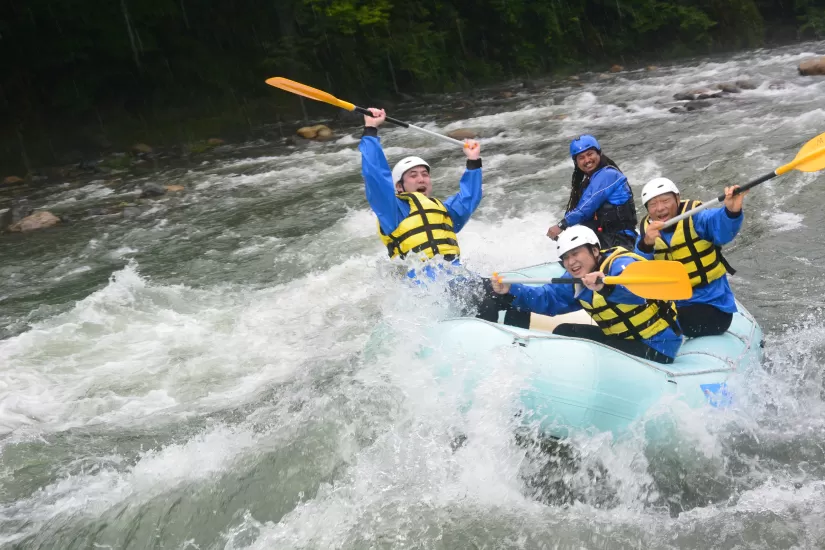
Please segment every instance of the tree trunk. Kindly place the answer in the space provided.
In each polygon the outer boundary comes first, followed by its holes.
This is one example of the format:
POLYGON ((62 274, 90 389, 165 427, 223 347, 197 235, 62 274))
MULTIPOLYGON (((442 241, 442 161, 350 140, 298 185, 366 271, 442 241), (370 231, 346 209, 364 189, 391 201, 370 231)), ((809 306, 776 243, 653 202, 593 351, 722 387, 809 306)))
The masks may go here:
POLYGON ((461 19, 458 17, 456 17, 456 25, 458 33, 460 45, 463 54, 466 59, 467 53, 466 48, 464 42, 463 35, 461 27, 461 19))
POLYGON ((305 123, 309 123, 309 119, 304 100, 304 96, 299 96, 301 106, 305 123))
POLYGON ((190 25, 185 7, 184 2, 184 0, 180 0, 180 4, 182 16, 187 30, 191 29, 190 25))
POLYGON ((140 61, 139 54, 136 44, 135 35, 133 31, 126 3, 126 0, 121 0, 121 4, 122 12, 124 16, 126 26, 130 41, 135 63, 138 69, 142 70, 140 61))
POLYGON ((399 95, 399 90, 393 65, 391 59, 390 54, 388 49, 386 52, 386 56, 392 80, 395 93, 399 95))
POLYGON ((274 4, 276 17, 277 17, 282 38, 290 38, 295 35, 294 14, 293 4, 292 0, 277 0, 274 4))
POLYGON ((27 152, 22 134, 19 125, 15 128, 20 147, 21 157, 24 167, 26 171, 25 179, 28 180, 32 172, 31 165, 27 152))

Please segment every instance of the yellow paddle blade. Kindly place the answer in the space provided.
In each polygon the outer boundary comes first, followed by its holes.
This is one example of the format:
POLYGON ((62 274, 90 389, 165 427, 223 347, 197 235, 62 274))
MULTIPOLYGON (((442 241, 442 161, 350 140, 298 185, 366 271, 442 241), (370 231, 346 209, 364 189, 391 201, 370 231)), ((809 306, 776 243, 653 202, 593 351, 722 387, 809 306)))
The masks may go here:
POLYGON ((267 84, 295 94, 315 100, 323 102, 351 111, 355 110, 355 105, 339 99, 328 93, 294 81, 280 77, 271 77, 265 81, 267 84))
POLYGON ((692 297, 693 291, 685 266, 677 261, 656 260, 652 261, 639 261, 628 264, 621 275, 604 277, 604 284, 617 284, 625 286, 629 291, 645 299, 660 300, 684 300, 692 297))
POLYGON ((804 172, 814 172, 825 169, 825 132, 807 142, 798 153, 793 161, 783 166, 776 170, 776 175, 781 175, 791 170, 795 169, 804 172))

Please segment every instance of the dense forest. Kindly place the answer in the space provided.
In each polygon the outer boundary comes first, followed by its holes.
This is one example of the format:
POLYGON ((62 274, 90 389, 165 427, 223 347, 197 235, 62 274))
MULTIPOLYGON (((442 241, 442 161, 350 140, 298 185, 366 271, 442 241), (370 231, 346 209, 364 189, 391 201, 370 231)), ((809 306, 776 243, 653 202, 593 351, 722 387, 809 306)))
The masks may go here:
POLYGON ((825 0, 245 0, 3 0, 0 9, 0 160, 19 164, 22 150, 28 153, 23 162, 55 162, 59 149, 120 146, 132 140, 178 141, 206 137, 238 125, 251 127, 302 114, 298 100, 264 85, 264 78, 280 74, 362 102, 403 93, 468 89, 472 84, 617 63, 629 63, 759 46, 772 39, 791 40, 825 37, 825 0))

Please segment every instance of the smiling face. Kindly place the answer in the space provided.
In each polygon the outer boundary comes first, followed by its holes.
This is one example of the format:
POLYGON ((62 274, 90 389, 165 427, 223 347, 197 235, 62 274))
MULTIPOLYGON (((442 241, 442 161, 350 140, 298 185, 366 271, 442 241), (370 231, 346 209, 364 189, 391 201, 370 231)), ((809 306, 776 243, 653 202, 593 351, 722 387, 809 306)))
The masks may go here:
POLYGON ((598 251, 597 247, 587 244, 573 249, 562 255, 562 263, 566 270, 574 277, 581 277, 596 270, 598 265, 596 254, 598 251))
POLYGON ((651 221, 660 221, 664 222, 676 216, 679 208, 679 196, 673 193, 666 193, 650 199, 645 205, 651 221))
POLYGON ((419 192, 430 198, 432 190, 431 180, 428 168, 422 165, 414 167, 406 171, 402 176, 402 181, 396 185, 397 192, 419 192))
POLYGON ((594 149, 590 149, 578 154, 575 160, 577 167, 589 176, 597 169, 600 163, 600 155, 598 151, 594 149))

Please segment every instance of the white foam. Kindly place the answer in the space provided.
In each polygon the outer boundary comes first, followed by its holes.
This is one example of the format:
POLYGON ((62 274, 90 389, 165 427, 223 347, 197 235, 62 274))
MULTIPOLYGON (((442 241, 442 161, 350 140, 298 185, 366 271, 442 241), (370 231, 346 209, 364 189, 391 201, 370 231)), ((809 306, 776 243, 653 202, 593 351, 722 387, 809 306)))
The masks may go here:
POLYGON ((768 221, 774 226, 775 230, 781 232, 795 230, 803 226, 804 216, 798 214, 787 212, 774 212, 768 215, 768 221))
POLYGON ((486 276, 495 271, 504 271, 557 259, 555 243, 546 236, 546 231, 561 218, 562 210, 558 208, 528 212, 518 216, 501 217, 497 223, 492 224, 471 219, 460 234, 461 240, 463 263, 486 276))
POLYGON ((71 270, 64 274, 59 276, 53 277, 52 280, 57 281, 90 271, 93 269, 89 266, 81 266, 71 270))
MULTIPOLYGON (((0 519, 19 518, 29 524, 0 541, 12 544, 27 534, 109 520, 112 507, 131 506, 141 511, 154 497, 200 484, 221 493, 225 476, 259 460, 263 449, 289 448, 300 424, 317 429, 330 444, 328 471, 306 473, 305 486, 318 489, 276 522, 246 512, 220 526, 230 548, 348 547, 438 545, 446 528, 478 534, 476 544, 599 546, 608 536, 636 546, 663 547, 697 536, 697 547, 709 547, 701 533, 725 532, 733 545, 751 535, 742 524, 766 510, 785 521, 778 526, 805 529, 797 545, 814 548, 821 539, 822 483, 787 457, 756 458, 737 448, 742 438, 771 442, 753 452, 762 453, 820 439, 825 430, 821 385, 822 314, 769 338, 767 366, 734 381, 737 399, 734 411, 692 411, 665 399, 622 441, 601 433, 576 436, 585 467, 563 479, 580 495, 596 492, 586 468, 606 466, 619 504, 606 511, 585 504, 542 506, 526 496, 519 473, 526 455, 512 443, 513 403, 529 373, 516 345, 477 360, 451 355, 417 355, 436 319, 454 314, 442 284, 413 289, 392 275, 406 266, 390 261, 376 235, 375 215, 365 206, 360 192, 342 217, 298 236, 245 226, 223 230, 188 267, 204 262, 240 272, 254 265, 256 284, 222 284, 203 278, 184 286, 167 274, 143 276, 134 262, 114 273, 109 284, 0 344, 0 432, 3 446, 53 439, 78 426, 91 433, 160 433, 194 419, 239 415, 236 426, 213 425, 147 451, 85 458, 105 465, 94 472, 60 473, 42 489, 0 506, 0 519), (674 469, 663 472, 646 444, 645 423, 660 416, 676 417, 677 440, 669 450, 674 469), (701 489, 701 483, 730 489, 730 501, 717 494, 674 519, 660 509, 663 500, 701 489), (470 409, 462 411, 465 382, 482 372, 470 409), (436 364, 454 368, 452 381, 438 380, 436 364), (470 437, 456 453, 449 444, 457 432, 470 437), (739 459, 750 469, 734 474, 739 459), (668 491, 661 482, 688 487, 668 491)), ((636 189, 654 176, 727 169, 731 176, 751 177, 789 161, 786 150, 774 144, 801 130, 814 134, 825 113, 816 103, 824 88, 793 77, 782 91, 764 86, 687 118, 668 113, 663 105, 676 91, 741 78, 767 82, 805 55, 763 52, 745 59, 666 68, 637 82, 623 76, 570 88, 526 94, 493 113, 467 108, 464 120, 429 119, 419 124, 436 132, 462 127, 505 130, 483 141, 485 199, 460 234, 463 264, 480 275, 556 259, 555 246, 544 234, 561 217, 570 186, 569 138, 593 130, 609 149, 636 189), (654 142, 647 133, 652 121, 667 138, 654 142), (721 144, 744 155, 744 160, 719 153, 721 144)), ((331 142, 304 144, 281 155, 253 157, 188 173, 195 191, 180 200, 233 211, 243 207, 242 195, 258 196, 347 176, 360 181, 357 136, 346 135, 331 142)), ((114 261, 155 250, 141 239, 190 238, 188 222, 154 209, 144 216, 157 223, 95 235, 76 257, 54 262, 46 278, 90 276, 98 254, 114 261)), ((438 197, 452 193, 463 170, 463 154, 453 146, 409 130, 381 128, 389 164, 408 153, 433 158, 438 197)), ((816 181, 816 174, 797 175, 778 192, 770 183, 761 186, 769 234, 804 228, 805 216, 782 204, 816 181)), ((755 277, 734 282, 760 298, 766 282, 755 277)), ((68 191, 60 200, 75 201, 87 195, 68 191)), ((299 207, 295 215, 303 219, 314 215, 299 207)), ((279 477, 272 482, 279 492, 286 483, 279 477)))
MULTIPOLYGON (((50 201, 40 208, 45 209, 54 208, 60 206, 67 206, 79 202, 92 201, 110 196, 114 194, 114 190, 98 182, 92 182, 90 184, 61 193, 50 197, 50 201)), ((129 193, 124 196, 130 196, 129 193)))
MULTIPOLYGON (((301 547, 307 545, 332 546, 371 523, 371 519, 380 516, 394 522, 397 515, 414 515, 419 502, 429 509, 464 507, 499 507, 533 509, 537 506, 521 494, 517 473, 521 456, 505 436, 512 428, 512 412, 508 405, 518 390, 523 374, 512 362, 500 359, 475 394, 479 404, 462 420, 449 397, 440 397, 429 370, 422 361, 390 357, 381 366, 393 385, 401 388, 405 396, 400 422, 385 430, 372 445, 362 450, 351 468, 334 486, 323 485, 313 500, 302 503, 277 523, 257 523, 261 534, 250 548, 266 548, 276 546, 301 547), (469 436, 467 445, 455 454, 450 451, 448 436, 450 429, 458 427, 469 436), (393 511, 386 516, 381 512, 388 504, 393 511)), ((362 377, 363 383, 384 387, 388 382, 377 377, 362 377)), ((405 323, 399 330, 419 332, 405 323)))
POLYGON ((109 257, 116 259, 121 259, 135 254, 139 252, 139 250, 128 246, 123 246, 109 253, 109 257))
POLYGON ((179 485, 207 479, 223 471, 241 455, 259 443, 261 437, 248 430, 226 427, 219 427, 196 435, 184 444, 173 444, 159 450, 152 450, 142 453, 137 463, 123 472, 110 467, 104 467, 96 474, 71 476, 41 488, 30 497, 0 508, 0 517, 12 517, 24 514, 32 523, 25 532, 0 538, 0 542, 12 542, 23 537, 56 517, 67 514, 75 516, 79 513, 91 517, 98 516, 127 500, 134 504, 144 502, 157 495, 174 489, 179 485))
POLYGON ((237 256, 246 256, 255 255, 264 250, 270 251, 282 247, 283 243, 282 239, 275 237, 269 237, 261 238, 255 237, 252 244, 247 245, 232 251, 232 255, 237 256))
POLYGON ((544 120, 556 113, 559 112, 559 108, 554 106, 533 106, 529 105, 520 107, 517 111, 503 111, 492 114, 473 117, 449 123, 440 130, 436 126, 432 130, 445 132, 456 129, 468 127, 473 128, 508 128, 539 120, 544 120))
POLYGON ((334 141, 335 145, 347 146, 356 144, 360 142, 360 138, 350 134, 348 134, 334 141))
POLYGON ((126 425, 148 421, 164 421, 199 409, 223 405, 214 396, 224 393, 240 400, 239 387, 247 388, 246 398, 253 398, 264 383, 286 380, 304 362, 331 352, 341 355, 359 350, 360 338, 341 340, 340 335, 348 332, 346 317, 327 317, 328 312, 350 310, 382 287, 360 285, 365 278, 363 258, 353 258, 324 273, 315 273, 302 280, 286 283, 251 295, 242 291, 194 291, 183 286, 155 287, 140 277, 134 263, 114 275, 108 286, 79 302, 71 311, 38 324, 21 335, 0 342, 0 360, 16 368, 0 372, 5 391, 0 397, 0 431, 7 434, 26 426, 48 431, 101 423, 126 425), (320 291, 333 283, 341 289, 332 295, 320 291), (270 326, 280 326, 279 337, 272 339, 270 326), (172 417, 164 419, 155 413, 166 409, 172 417), (307 314, 307 299, 314 305, 307 314))
POLYGON ((628 168, 622 167, 632 187, 643 187, 647 182, 656 177, 668 177, 662 166, 653 158, 649 157, 645 157, 640 163, 632 164, 628 168))

